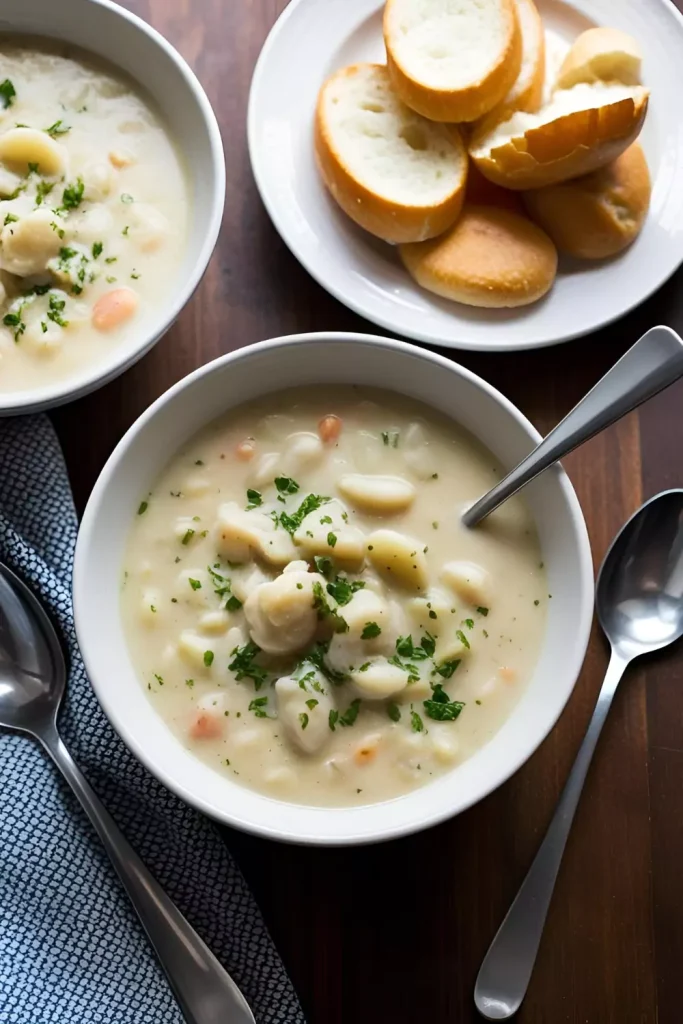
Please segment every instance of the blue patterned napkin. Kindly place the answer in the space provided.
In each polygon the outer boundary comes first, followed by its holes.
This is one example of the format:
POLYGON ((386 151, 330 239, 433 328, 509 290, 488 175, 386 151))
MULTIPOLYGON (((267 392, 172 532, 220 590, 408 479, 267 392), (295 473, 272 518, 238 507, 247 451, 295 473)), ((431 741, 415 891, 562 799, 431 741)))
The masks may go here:
MULTIPOLYGON (((305 1024, 298 1000, 247 886, 211 823, 169 793, 138 763, 110 727, 86 678, 74 635, 70 589, 77 520, 60 447, 47 416, 0 420, 0 558, 28 581, 59 623, 69 648, 71 664, 67 698, 60 722, 64 738, 95 789, 152 872, 239 984, 260 1024, 305 1024)), ((0 1023, 15 1024, 180 1024, 184 1021, 142 930, 93 829, 37 744, 26 738, 0 732, 0 1023)))

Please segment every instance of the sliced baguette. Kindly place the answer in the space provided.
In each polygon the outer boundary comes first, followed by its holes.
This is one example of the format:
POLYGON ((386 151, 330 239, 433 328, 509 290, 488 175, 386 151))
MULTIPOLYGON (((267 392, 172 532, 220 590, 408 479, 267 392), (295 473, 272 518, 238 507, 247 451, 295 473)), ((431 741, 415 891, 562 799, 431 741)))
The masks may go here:
POLYGON ((531 218, 546 231, 560 251, 574 257, 586 259, 601 259, 614 256, 629 246, 641 231, 647 215, 651 194, 651 180, 645 156, 640 143, 635 143, 611 164, 588 175, 574 180, 523 193, 524 204, 531 218))
POLYGON ((440 238, 425 243, 400 246, 400 255, 408 271, 418 284, 436 295, 468 305, 487 308, 507 308, 527 305, 540 299, 553 285, 557 270, 557 252, 550 238, 525 216, 500 207, 467 205, 453 228, 440 238))
POLYGON ((522 64, 522 41, 515 0, 387 0, 384 15, 384 34, 389 72, 396 92, 408 106, 431 120, 454 123, 475 121, 502 101, 517 79, 522 64))
POLYGON ((614 81, 629 85, 639 85, 641 80, 642 53, 636 39, 619 30, 605 27, 600 27, 587 30, 576 39, 560 68, 555 85, 559 89, 566 89, 580 83, 587 83, 599 81, 614 81))
POLYGON ((318 165, 325 185, 344 212, 360 226, 375 236, 394 243, 425 240, 440 234, 453 224, 460 212, 464 199, 468 166, 467 152, 458 131, 435 124, 406 107, 393 93, 385 65, 359 64, 340 70, 324 84, 319 96, 315 121, 315 149, 318 165))
POLYGON ((647 111, 649 91, 641 87, 602 83, 592 85, 580 84, 570 89, 556 92, 549 103, 536 114, 519 112, 490 131, 474 131, 469 143, 470 156, 484 176, 503 187, 522 190, 542 187, 589 173, 613 161, 633 143, 640 132, 647 111))
POLYGON ((542 104, 546 73, 546 51, 544 26, 533 0, 516 0, 517 9, 522 39, 522 64, 518 77, 500 104, 487 114, 477 126, 478 130, 490 130, 498 123, 508 118, 516 111, 537 112, 542 104))

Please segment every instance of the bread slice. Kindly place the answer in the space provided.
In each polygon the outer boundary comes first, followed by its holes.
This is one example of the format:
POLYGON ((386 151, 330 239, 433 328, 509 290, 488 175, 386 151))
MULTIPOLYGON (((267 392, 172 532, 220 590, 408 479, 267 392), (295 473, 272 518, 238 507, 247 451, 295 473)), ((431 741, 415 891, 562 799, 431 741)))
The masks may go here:
POLYGON ((559 250, 575 257, 587 259, 600 259, 616 255, 630 245, 640 232, 648 212, 651 194, 651 181, 646 159, 640 144, 636 142, 611 164, 586 176, 523 194, 524 203, 532 219, 543 228, 555 243, 559 250))
POLYGON ((619 30, 605 27, 600 27, 587 30, 576 39, 560 68, 555 87, 561 89, 572 88, 575 84, 602 81, 616 81, 628 85, 639 85, 641 80, 642 53, 636 39, 619 30))
POLYGON ((522 214, 524 213, 524 206, 522 200, 522 193, 503 188, 493 183, 483 176, 474 163, 471 162, 468 174, 465 201, 465 205, 488 206, 501 207, 522 214))
POLYGON ((533 0, 515 0, 522 39, 522 63, 518 77, 500 104, 487 114, 476 127, 481 130, 490 130, 498 123, 508 118, 516 111, 537 112, 542 104, 546 73, 546 57, 545 34, 543 23, 533 0))
POLYGON ((548 292, 555 280, 557 269, 557 252, 550 238, 525 216, 499 207, 467 204, 455 226, 442 237, 425 243, 400 246, 400 253, 405 266, 417 283, 432 293, 451 300, 473 306, 491 308, 505 308, 522 306, 535 302, 548 292))
POLYGON ((407 105, 429 119, 451 123, 475 121, 502 101, 518 77, 522 60, 522 41, 515 0, 387 0, 384 15, 384 34, 389 72, 396 92, 407 105))
POLYGON ((469 143, 470 155, 483 175, 503 187, 522 190, 545 186, 586 174, 613 161, 633 143, 639 134, 647 112, 649 91, 639 86, 632 87, 614 83, 578 84, 571 89, 556 91, 549 103, 536 114, 519 112, 490 131, 474 131, 469 143))
POLYGON ((458 131, 433 123, 406 107, 393 93, 386 66, 359 63, 339 71, 324 84, 319 96, 315 121, 315 149, 318 165, 326 186, 343 211, 363 228, 379 238, 396 243, 429 239, 445 231, 458 217, 464 200, 468 163, 465 147, 458 131))

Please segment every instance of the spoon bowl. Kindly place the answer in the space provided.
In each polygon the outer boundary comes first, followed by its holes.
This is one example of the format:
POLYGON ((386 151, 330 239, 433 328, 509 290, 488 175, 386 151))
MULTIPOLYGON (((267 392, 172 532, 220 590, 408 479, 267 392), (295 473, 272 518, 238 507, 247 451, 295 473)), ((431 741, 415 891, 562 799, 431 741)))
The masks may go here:
POLYGON ((639 509, 615 540, 606 557, 597 582, 597 612, 602 627, 614 649, 628 659, 663 648, 683 636, 683 489, 675 489, 660 494, 639 509))
POLYGON ((55 719, 65 689, 66 679, 65 662, 53 627, 47 615, 28 587, 4 565, 0 565, 0 726, 34 734, 36 727, 55 719))

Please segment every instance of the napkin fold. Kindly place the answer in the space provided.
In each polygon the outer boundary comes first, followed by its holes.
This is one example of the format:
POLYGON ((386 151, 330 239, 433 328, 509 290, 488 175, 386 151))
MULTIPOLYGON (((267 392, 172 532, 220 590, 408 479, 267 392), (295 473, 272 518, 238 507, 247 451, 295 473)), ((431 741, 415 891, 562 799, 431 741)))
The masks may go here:
MULTIPOLYGON (((78 763, 142 859, 241 987, 259 1024, 305 1024, 300 1004, 247 885, 213 825, 170 793, 139 764, 111 728, 87 680, 76 642, 71 601, 71 576, 78 521, 59 442, 46 415, 0 421, 0 558, 28 582, 59 624, 70 653, 70 668, 67 695, 60 720, 62 734, 78 763)), ((51 763, 32 740, 0 732, 0 1023, 14 1024, 183 1024, 183 1017, 130 904, 90 824, 51 763)))

